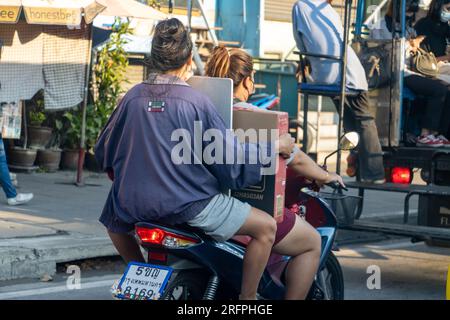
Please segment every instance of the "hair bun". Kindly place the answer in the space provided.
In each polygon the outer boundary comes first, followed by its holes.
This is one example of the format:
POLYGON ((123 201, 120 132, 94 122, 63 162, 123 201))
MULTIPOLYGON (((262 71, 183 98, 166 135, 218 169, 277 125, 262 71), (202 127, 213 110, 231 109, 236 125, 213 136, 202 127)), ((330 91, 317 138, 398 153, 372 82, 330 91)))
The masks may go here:
POLYGON ((156 26, 152 42, 152 46, 150 63, 150 67, 156 70, 165 72, 166 71, 180 69, 188 60, 192 53, 193 45, 189 34, 183 24, 178 19, 172 18, 161 22, 156 26))

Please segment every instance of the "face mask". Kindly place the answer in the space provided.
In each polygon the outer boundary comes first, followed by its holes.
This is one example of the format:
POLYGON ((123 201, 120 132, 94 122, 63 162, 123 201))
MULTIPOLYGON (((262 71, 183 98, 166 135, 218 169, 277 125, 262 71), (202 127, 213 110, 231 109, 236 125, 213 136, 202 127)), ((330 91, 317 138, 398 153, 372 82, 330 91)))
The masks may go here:
POLYGON ((247 91, 249 95, 249 97, 256 93, 255 82, 254 75, 252 75, 251 78, 253 90, 250 92, 251 91, 246 88, 247 91))
POLYGON ((450 20, 450 12, 445 10, 442 10, 440 16, 440 20, 445 23, 448 23, 450 20))

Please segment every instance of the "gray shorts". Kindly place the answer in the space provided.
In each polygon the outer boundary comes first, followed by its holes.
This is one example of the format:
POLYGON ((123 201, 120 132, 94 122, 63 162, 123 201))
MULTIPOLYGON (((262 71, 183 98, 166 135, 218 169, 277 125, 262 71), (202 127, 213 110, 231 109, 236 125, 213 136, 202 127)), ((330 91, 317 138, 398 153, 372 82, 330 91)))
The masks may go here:
POLYGON ((235 198, 223 194, 219 194, 212 198, 212 199, 202 212, 193 219, 187 223, 190 226, 201 229, 208 235, 220 242, 226 241, 234 236, 244 224, 250 214, 251 206, 247 203, 242 202, 235 198))

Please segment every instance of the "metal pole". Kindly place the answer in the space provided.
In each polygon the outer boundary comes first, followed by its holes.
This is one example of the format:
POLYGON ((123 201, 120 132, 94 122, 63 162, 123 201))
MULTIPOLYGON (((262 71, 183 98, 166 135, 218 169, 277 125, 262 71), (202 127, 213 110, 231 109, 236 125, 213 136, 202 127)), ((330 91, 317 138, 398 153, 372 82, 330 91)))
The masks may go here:
POLYGON ((188 0, 187 4, 188 12, 188 28, 190 34, 192 27, 192 15, 193 7, 192 0, 188 0))
MULTIPOLYGON (((343 121, 345 104, 346 92, 346 80, 347 58, 347 51, 349 32, 351 13, 352 0, 346 0, 345 4, 344 23, 344 31, 342 51, 341 58, 341 76, 340 91, 341 89, 339 112, 338 137, 338 144, 341 137, 342 137, 343 129, 343 121)), ((340 149, 337 154, 337 161, 336 170, 337 174, 341 175, 341 160, 342 154, 340 149)))
POLYGON ((23 115, 23 119, 24 125, 23 123, 24 129, 24 149, 27 149, 28 147, 28 130, 26 109, 26 105, 24 101, 20 99, 19 103, 22 108, 23 115))
MULTIPOLYGON (((205 72, 203 62, 198 51, 196 46, 194 42, 193 51, 193 58, 199 74, 203 76, 205 72)), ((187 6, 188 10, 188 30, 189 34, 191 33, 192 29, 192 15, 193 7, 192 0, 188 0, 187 6)))
POLYGON ((303 129, 302 127, 303 133, 303 140, 302 151, 306 154, 308 154, 308 138, 309 140, 308 133, 308 123, 309 103, 309 94, 303 94, 304 100, 303 104, 304 108, 303 113, 304 113, 303 120, 303 129))
MULTIPOLYGON (((218 46, 219 44, 217 37, 214 30, 210 27, 203 5, 200 0, 196 0, 197 4, 200 9, 202 15, 206 26, 213 42, 214 46, 218 46)), ((192 11, 192 7, 189 9, 192 11)), ((191 13, 192 16, 192 12, 191 13)))
POLYGON ((80 187, 80 186, 84 186, 83 175, 84 160, 86 151, 85 149, 86 133, 86 122, 87 108, 89 89, 90 73, 91 67, 93 63, 92 58, 93 57, 92 52, 93 27, 91 23, 88 27, 90 27, 89 34, 89 39, 88 64, 86 65, 85 78, 84 99, 82 103, 82 120, 81 133, 79 154, 78 161, 77 172, 76 185, 80 187))
POLYGON ((321 96, 317 96, 318 102, 317 114, 316 125, 317 127, 316 132, 316 152, 318 155, 319 151, 319 143, 321 131, 320 132, 321 122, 321 117, 322 107, 323 97, 321 96))

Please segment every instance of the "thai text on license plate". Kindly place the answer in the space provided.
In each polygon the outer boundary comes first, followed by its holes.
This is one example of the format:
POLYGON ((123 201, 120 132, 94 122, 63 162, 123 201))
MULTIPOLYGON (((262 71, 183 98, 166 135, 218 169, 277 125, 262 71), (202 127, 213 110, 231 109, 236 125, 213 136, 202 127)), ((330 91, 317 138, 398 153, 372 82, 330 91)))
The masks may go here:
POLYGON ((132 262, 128 266, 118 286, 118 298, 128 300, 156 300, 161 297, 173 271, 172 268, 161 266, 137 263, 132 262))

